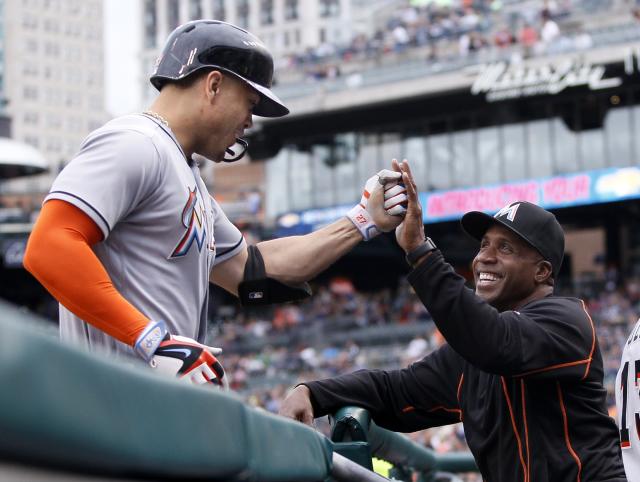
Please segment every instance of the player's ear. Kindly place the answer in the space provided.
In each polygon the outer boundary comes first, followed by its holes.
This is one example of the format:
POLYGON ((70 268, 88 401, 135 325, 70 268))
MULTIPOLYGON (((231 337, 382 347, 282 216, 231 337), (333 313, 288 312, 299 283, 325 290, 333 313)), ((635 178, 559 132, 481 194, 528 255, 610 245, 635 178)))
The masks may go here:
POLYGON ((205 92, 208 99, 213 100, 219 91, 223 76, 221 72, 216 70, 211 70, 206 76, 204 84, 205 92))

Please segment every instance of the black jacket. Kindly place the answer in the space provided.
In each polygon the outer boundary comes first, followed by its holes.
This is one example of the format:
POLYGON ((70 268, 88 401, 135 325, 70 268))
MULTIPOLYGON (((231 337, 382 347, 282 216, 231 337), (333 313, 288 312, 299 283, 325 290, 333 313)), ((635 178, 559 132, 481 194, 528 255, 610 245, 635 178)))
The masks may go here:
POLYGON ((615 422, 608 416, 603 385, 603 365, 594 326, 581 300, 551 296, 531 302, 518 311, 499 312, 474 294, 436 251, 409 275, 409 280, 448 343, 428 356, 404 369, 390 371, 364 370, 330 379, 308 383, 316 416, 324 415, 346 405, 361 406, 370 410, 376 423, 391 430, 409 432, 462 421, 468 443, 486 482, 584 482, 625 481, 615 422))

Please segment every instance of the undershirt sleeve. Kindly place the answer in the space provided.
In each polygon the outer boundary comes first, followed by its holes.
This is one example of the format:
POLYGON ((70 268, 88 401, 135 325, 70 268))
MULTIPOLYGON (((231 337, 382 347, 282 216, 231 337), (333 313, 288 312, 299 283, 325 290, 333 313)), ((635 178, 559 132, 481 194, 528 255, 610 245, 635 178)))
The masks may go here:
POLYGON ((131 346, 135 343, 138 336, 150 320, 126 300, 116 289, 103 265, 90 247, 104 239, 103 231, 85 212, 65 201, 53 199, 45 203, 29 238, 24 258, 24 267, 63 305, 77 316, 113 337, 131 346))

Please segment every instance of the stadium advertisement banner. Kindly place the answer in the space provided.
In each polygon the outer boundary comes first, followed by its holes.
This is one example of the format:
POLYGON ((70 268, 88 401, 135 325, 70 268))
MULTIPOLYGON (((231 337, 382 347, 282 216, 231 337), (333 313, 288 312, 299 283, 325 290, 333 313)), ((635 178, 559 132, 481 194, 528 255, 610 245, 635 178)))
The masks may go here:
POLYGON ((630 167, 628 168, 614 168, 584 172, 546 178, 465 189, 420 193, 420 198, 423 208, 423 219, 426 224, 459 219, 466 212, 474 210, 493 214, 509 203, 520 200, 525 200, 549 209, 618 201, 626 199, 640 198, 640 168, 630 167))
POLYGON ((596 65, 585 63, 575 59, 566 59, 561 62, 531 66, 519 64, 512 65, 507 62, 498 62, 481 67, 480 71, 471 88, 471 93, 474 95, 485 94, 487 102, 539 95, 555 95, 568 88, 585 86, 590 90, 596 91, 620 86, 624 80, 617 76, 608 77, 606 65, 596 65))
MULTIPOLYGON (((628 167, 589 171, 552 177, 464 189, 423 192, 419 194, 423 210, 423 219, 425 223, 433 223, 456 220, 468 211, 477 210, 492 214, 511 202, 525 200, 549 209, 618 201, 628 199, 640 198, 640 167, 628 167)), ((345 215, 353 205, 349 204, 332 207, 314 209, 284 214, 278 218, 276 236, 308 233, 334 221, 345 215)))

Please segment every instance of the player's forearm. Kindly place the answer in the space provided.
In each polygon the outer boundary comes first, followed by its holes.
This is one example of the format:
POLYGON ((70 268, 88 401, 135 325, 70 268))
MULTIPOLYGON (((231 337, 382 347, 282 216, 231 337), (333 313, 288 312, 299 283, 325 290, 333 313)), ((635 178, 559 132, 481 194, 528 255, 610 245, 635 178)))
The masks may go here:
POLYGON ((302 236, 294 236, 261 242, 258 246, 264 258, 266 271, 269 276, 287 284, 297 284, 311 279, 326 269, 333 263, 356 246, 363 238, 352 222, 345 218, 343 218, 313 233, 302 236))
POLYGON ((24 259, 24 265, 57 300, 83 320, 95 326, 109 335, 127 344, 132 345, 149 320, 126 300, 115 288, 106 271, 91 248, 87 236, 86 221, 93 222, 74 207, 62 201, 49 201, 45 205, 30 237, 24 259))

